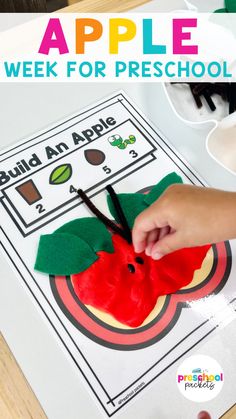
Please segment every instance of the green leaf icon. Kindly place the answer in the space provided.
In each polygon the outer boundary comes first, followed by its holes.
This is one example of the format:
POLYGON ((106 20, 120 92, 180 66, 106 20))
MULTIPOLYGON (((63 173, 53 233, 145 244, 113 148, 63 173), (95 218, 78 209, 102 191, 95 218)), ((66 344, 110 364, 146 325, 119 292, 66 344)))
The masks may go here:
POLYGON ((49 179, 49 183, 52 185, 58 185, 62 184, 66 182, 71 178, 72 174, 72 166, 69 164, 64 164, 55 168, 52 172, 49 179))

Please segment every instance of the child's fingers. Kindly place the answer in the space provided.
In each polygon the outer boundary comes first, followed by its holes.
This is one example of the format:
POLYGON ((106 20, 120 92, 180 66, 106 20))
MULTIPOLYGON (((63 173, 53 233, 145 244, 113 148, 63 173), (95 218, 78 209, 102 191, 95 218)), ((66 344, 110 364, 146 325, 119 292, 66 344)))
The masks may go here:
POLYGON ((157 228, 149 232, 147 239, 147 246, 151 243, 156 242, 159 237, 159 235, 160 229, 157 228))
POLYGON ((147 256, 151 256, 153 247, 157 241, 162 239, 163 238, 168 234, 169 234, 170 230, 169 226, 167 226, 160 229, 154 230, 153 232, 149 233, 149 236, 152 235, 152 241, 147 239, 147 246, 145 250, 145 252, 147 256))
POLYGON ((141 253, 145 250, 146 246, 146 242, 148 234, 149 233, 144 231, 140 231, 137 229, 132 231, 132 240, 135 252, 137 253, 141 253))
POLYGON ((160 229, 160 231, 158 240, 159 240, 163 239, 166 235, 170 233, 170 227, 168 226, 166 226, 160 229))
POLYGON ((154 229, 148 234, 146 242, 146 247, 145 252, 147 256, 150 256, 151 254, 152 248, 154 244, 155 244, 159 237, 160 229, 154 229))
POLYGON ((163 227, 167 224, 160 219, 158 221, 156 214, 158 214, 158 210, 153 210, 152 206, 151 206, 140 214, 136 219, 135 222, 132 233, 132 238, 135 251, 135 252, 140 253, 144 251, 146 247, 147 243, 147 239, 150 232, 159 228, 163 227))
POLYGON ((153 259, 158 260, 164 256, 179 249, 184 247, 184 246, 177 232, 173 232, 175 233, 170 233, 164 236, 163 238, 156 242, 152 249, 151 256, 153 259))
POLYGON ((144 211, 141 215, 136 218, 132 233, 132 238, 135 251, 135 252, 140 253, 144 251, 146 247, 147 243, 147 239, 149 234, 151 231, 156 229, 155 223, 147 216, 145 216, 146 211, 144 211))

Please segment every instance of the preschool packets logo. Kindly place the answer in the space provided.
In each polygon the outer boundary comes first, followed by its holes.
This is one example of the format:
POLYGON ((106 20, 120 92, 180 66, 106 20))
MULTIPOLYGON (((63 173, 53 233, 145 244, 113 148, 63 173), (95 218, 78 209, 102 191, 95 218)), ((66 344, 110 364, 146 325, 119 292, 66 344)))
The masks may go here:
POLYGON ((196 355, 188 358, 179 366, 176 377, 177 381, 177 385, 181 393, 188 399, 192 401, 199 402, 205 402, 211 400, 217 396, 220 392, 223 386, 224 380, 224 374, 221 367, 217 361, 212 358, 208 356, 202 355, 196 355))

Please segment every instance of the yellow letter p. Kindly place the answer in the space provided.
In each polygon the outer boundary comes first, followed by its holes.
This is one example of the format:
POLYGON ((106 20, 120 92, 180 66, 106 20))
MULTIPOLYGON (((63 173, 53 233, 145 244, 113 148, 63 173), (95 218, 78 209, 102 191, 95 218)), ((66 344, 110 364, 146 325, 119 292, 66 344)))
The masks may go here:
POLYGON ((110 27, 110 47, 109 49, 111 54, 118 54, 119 47, 119 43, 122 42, 130 41, 131 40, 135 37, 136 33, 136 25, 132 20, 123 18, 112 18, 109 23, 110 27), (124 33, 120 33, 119 28, 122 27, 126 28, 126 30, 124 33))

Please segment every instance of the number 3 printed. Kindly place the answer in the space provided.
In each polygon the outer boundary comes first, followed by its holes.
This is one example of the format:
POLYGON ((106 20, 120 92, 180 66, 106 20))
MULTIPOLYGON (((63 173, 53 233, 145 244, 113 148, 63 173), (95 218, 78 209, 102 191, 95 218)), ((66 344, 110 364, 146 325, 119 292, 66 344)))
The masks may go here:
POLYGON ((134 150, 130 150, 129 153, 132 157, 133 158, 134 158, 138 157, 138 153, 134 150))

